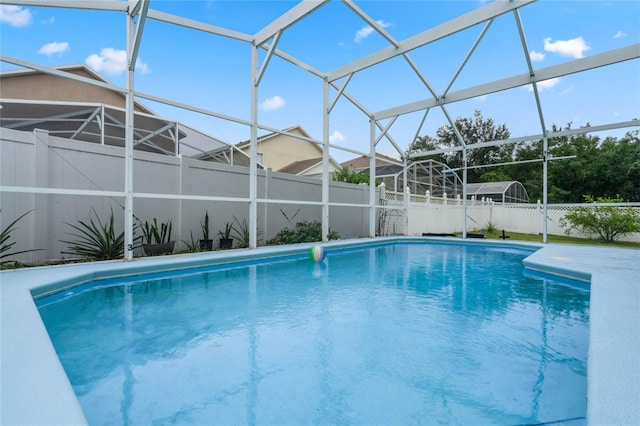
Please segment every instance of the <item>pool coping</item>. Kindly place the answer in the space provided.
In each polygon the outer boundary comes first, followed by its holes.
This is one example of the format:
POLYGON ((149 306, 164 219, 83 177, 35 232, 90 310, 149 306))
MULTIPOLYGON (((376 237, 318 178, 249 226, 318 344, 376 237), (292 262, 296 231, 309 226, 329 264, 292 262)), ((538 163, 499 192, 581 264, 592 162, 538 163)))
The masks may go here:
MULTIPOLYGON (((131 262, 115 261, 95 262, 0 271, 0 424, 50 424, 83 425, 87 423, 70 383, 58 358, 34 303, 35 298, 99 278, 173 270, 203 266, 303 254, 314 244, 289 245, 137 259, 131 262)), ((321 243, 328 250, 342 248, 361 247, 399 242, 417 242, 516 247, 537 250, 522 262, 531 270, 590 282, 591 291, 588 366, 588 379, 587 424, 640 424, 640 250, 622 248, 532 243, 512 241, 468 240, 432 237, 398 237, 391 237, 344 240, 321 243)))

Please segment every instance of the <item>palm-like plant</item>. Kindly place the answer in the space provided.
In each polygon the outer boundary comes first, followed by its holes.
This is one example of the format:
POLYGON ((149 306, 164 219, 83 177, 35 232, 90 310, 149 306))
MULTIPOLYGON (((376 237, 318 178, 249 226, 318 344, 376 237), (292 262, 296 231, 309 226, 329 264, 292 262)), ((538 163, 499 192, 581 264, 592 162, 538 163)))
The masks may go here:
MULTIPOLYGON (((8 242, 11 238, 11 234, 15 229, 16 224, 24 217, 33 210, 29 210, 20 216, 12 222, 5 228, 1 230, 0 235, 0 259, 2 259, 20 254, 29 252, 36 251, 36 249, 32 249, 19 251, 10 253, 6 253, 16 244, 16 241, 12 242, 8 242)), ((0 260, 0 264, 9 262, 9 260, 0 260)))
POLYGON ((117 236, 115 231, 113 210, 108 221, 103 224, 93 207, 92 211, 94 218, 90 216, 89 222, 78 221, 79 225, 64 223, 77 231, 77 233, 70 233, 69 235, 76 237, 77 241, 61 241, 70 245, 69 251, 64 253, 73 254, 85 258, 95 260, 103 260, 116 259, 122 257, 124 253, 124 231, 117 236))
POLYGON ((145 222, 142 226, 142 230, 144 238, 147 244, 163 244, 171 242, 172 226, 172 221, 170 220, 167 222, 158 224, 157 218, 153 218, 152 222, 145 221, 145 222))

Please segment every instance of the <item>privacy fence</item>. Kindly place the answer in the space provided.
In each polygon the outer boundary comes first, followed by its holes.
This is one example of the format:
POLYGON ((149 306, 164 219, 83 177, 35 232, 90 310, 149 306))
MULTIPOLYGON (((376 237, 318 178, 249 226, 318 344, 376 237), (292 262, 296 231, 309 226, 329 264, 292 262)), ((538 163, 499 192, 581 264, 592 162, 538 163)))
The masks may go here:
MULTIPOLYGON (((0 226, 4 227, 23 213, 30 212, 18 224, 11 237, 16 244, 11 251, 38 249, 34 252, 21 255, 16 259, 23 262, 42 262, 54 259, 69 258, 67 241, 74 240, 72 224, 89 221, 92 211, 105 222, 113 211, 118 232, 122 231, 124 224, 124 152, 122 148, 55 137, 45 131, 23 132, 2 128, 0 132, 0 185, 2 192, 0 199, 0 226)), ((134 151, 134 217, 142 223, 156 218, 160 222, 173 221, 173 239, 179 243, 203 238, 201 226, 207 211, 210 218, 210 236, 217 244, 218 230, 224 229, 226 223, 247 220, 249 212, 249 168, 197 160, 182 156, 172 156, 134 151)), ((259 244, 263 244, 284 227, 294 227, 297 222, 321 220, 322 186, 320 180, 264 170, 258 170, 258 214, 259 244)), ((336 204, 330 208, 330 228, 344 237, 368 236, 368 187, 335 182, 330 182, 329 201, 336 204)))
MULTIPOLYGON (((16 243, 11 252, 39 249, 16 257, 21 262, 42 262, 72 257, 67 251, 75 231, 70 225, 88 221, 93 214, 105 222, 113 212, 118 233, 124 227, 124 152, 122 148, 54 137, 45 131, 23 132, 2 128, 0 132, 0 210, 0 229, 24 213, 29 212, 18 224, 11 236, 16 243)), ((203 238, 201 224, 207 211, 210 218, 210 238, 217 240, 217 234, 226 224, 247 220, 249 213, 249 168, 165 155, 134 151, 134 213, 136 221, 173 221, 173 238, 183 250, 186 243, 203 238)), ((285 227, 293 228, 297 222, 322 220, 322 185, 320 180, 265 170, 258 170, 258 210, 259 246, 285 227)), ((464 211, 462 200, 425 195, 391 192, 379 187, 376 196, 378 203, 375 228, 377 235, 440 233, 462 232, 464 211)), ((466 208, 468 232, 485 228, 489 223, 508 232, 542 234, 544 217, 542 204, 505 204, 484 200, 469 200, 466 208)), ((329 186, 329 226, 344 238, 369 236, 369 186, 332 182, 329 186)), ((547 234, 564 235, 560 220, 572 205, 550 205, 547 209, 547 234)), ((640 242, 640 234, 633 234, 620 239, 640 242)))

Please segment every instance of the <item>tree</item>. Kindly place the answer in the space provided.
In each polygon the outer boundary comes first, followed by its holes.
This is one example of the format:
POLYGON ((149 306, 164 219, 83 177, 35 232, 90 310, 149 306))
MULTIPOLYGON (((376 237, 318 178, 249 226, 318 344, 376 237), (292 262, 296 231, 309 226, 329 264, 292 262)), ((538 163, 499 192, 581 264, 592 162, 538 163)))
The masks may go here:
MULTIPOLYGON (((408 155, 420 152, 438 150, 443 148, 439 143, 437 139, 427 135, 417 137, 407 150, 407 155, 408 155)), ((441 163, 446 163, 446 159, 443 153, 416 157, 411 158, 413 161, 417 161, 432 160, 437 161, 441 163)))
MULTIPOLYGON (((474 117, 458 117, 454 123, 465 144, 470 145, 477 143, 508 139, 510 136, 510 132, 505 124, 498 125, 490 118, 484 119, 480 110, 474 110, 474 117)), ((460 147, 460 142, 453 127, 449 124, 439 128, 436 133, 436 138, 425 136, 417 138, 408 149, 409 153, 419 151, 460 147)), ((492 147, 474 148, 467 150, 467 165, 471 166, 493 164, 511 160, 511 148, 503 146, 494 146, 492 147)), ((443 153, 442 155, 424 157, 424 159, 431 158, 444 163, 453 168, 459 168, 463 166, 463 155, 461 151, 443 153)), ((482 169, 468 169, 468 182, 475 182, 481 181, 481 176, 487 171, 482 169)))
MULTIPOLYGON (((552 203, 581 203, 585 194, 596 194, 601 197, 615 198, 616 196, 633 201, 640 200, 640 142, 636 134, 630 133, 620 140, 611 136, 602 140, 597 136, 584 133, 548 139, 548 150, 551 157, 575 156, 575 158, 550 161, 548 168, 548 201, 552 203)), ((511 164, 503 169, 505 174, 522 183, 528 191, 531 200, 542 199, 543 173, 541 162, 511 164)), ((516 146, 514 160, 519 161, 542 159, 543 140, 521 143, 516 146)), ((552 132, 571 129, 571 122, 562 129, 553 124, 552 132)))
MULTIPOLYGON (((635 232, 640 232, 640 214, 632 207, 602 206, 594 207, 579 207, 571 209, 560 221, 560 225, 564 228, 568 236, 573 228, 590 235, 596 235, 602 240, 606 242, 614 242, 618 237, 635 232)), ((604 198, 600 197, 595 201, 598 203, 606 203, 621 202, 624 200, 620 197, 612 198, 604 198)), ((590 196, 585 196, 586 202, 593 203, 594 199, 590 196)))
POLYGON ((362 171, 357 171, 345 166, 334 172, 333 177, 333 181, 352 183, 358 184, 362 183, 369 184, 370 179, 370 175, 362 171))

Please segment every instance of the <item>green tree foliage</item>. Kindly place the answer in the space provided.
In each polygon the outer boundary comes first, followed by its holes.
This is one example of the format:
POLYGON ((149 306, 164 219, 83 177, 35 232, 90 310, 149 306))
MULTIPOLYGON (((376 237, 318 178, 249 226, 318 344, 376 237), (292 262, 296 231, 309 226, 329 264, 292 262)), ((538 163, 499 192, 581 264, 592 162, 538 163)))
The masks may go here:
MULTIPOLYGON (((581 203, 585 194, 597 194, 601 197, 616 198, 619 194, 621 198, 635 201, 640 200, 640 142, 636 134, 628 133, 623 139, 609 138, 602 140, 596 136, 584 134, 578 134, 567 137, 548 138, 548 150, 551 158, 576 155, 576 158, 550 161, 548 168, 548 200, 552 203, 581 203)), ((531 200, 542 199, 543 172, 541 162, 510 165, 504 168, 507 175, 523 184, 527 190, 531 200)), ((542 140, 518 145, 514 152, 514 159, 518 161, 538 159, 542 158, 542 140)), ((564 128, 568 131, 571 127, 571 122, 564 128)), ((552 131, 562 130, 554 125, 552 131)))
MULTIPOLYGON (((619 237, 631 233, 640 232, 640 214, 632 207, 601 206, 591 207, 585 207, 571 208, 560 221, 560 225, 564 228, 568 236, 574 228, 585 234, 594 235, 606 242, 613 242, 619 237)), ((600 197, 594 202, 601 203, 611 203, 624 201, 621 197, 609 198, 600 197)), ((585 196, 585 201, 592 204, 595 200, 590 196, 585 196)))
MULTIPOLYGON (((597 136, 584 133, 548 139, 548 153, 551 159, 556 159, 548 163, 548 202, 553 203, 581 203, 585 194, 596 194, 600 197, 613 198, 619 197, 633 201, 640 201, 640 131, 632 131, 619 139, 610 137, 603 140, 597 136), (570 159, 557 159, 566 156, 576 156, 570 159)), ((468 150, 468 166, 516 162, 520 163, 501 166, 468 170, 468 182, 520 181, 526 189, 532 202, 543 197, 543 140, 468 150)), ((455 123, 466 144, 470 144, 487 141, 507 139, 511 136, 505 124, 497 127, 492 119, 484 119, 480 111, 476 110, 473 118, 458 118, 455 123)), ((437 130, 436 137, 426 136, 418 137, 408 149, 408 153, 439 150, 459 146, 455 133, 449 124, 437 130)), ((419 158, 439 161, 452 168, 462 167, 462 153, 458 152, 439 154, 419 158)), ((564 128, 552 124, 552 133, 571 129, 572 123, 568 123, 564 128)))
MULTIPOLYGON (((465 144, 469 145, 477 143, 508 139, 510 136, 510 132, 505 124, 496 125, 492 118, 485 119, 480 110, 474 110, 474 117, 458 117, 454 123, 457 130, 465 144)), ((446 125, 439 128, 436 133, 436 138, 425 136, 417 138, 408 149, 409 154, 420 151, 452 148, 462 146, 452 125, 446 125)), ((471 166, 491 164, 510 161, 510 148, 503 146, 496 146, 471 149, 467 150, 467 165, 471 166)), ((433 156, 422 157, 418 159, 433 159, 444 163, 453 168, 459 168, 463 166, 463 156, 462 151, 455 151, 433 156)), ((482 174, 487 170, 481 169, 468 169, 468 182, 480 182, 482 174)))
POLYGON ((369 174, 361 171, 357 171, 345 166, 334 172, 333 177, 334 181, 351 183, 360 184, 360 183, 369 184, 370 178, 369 174))

